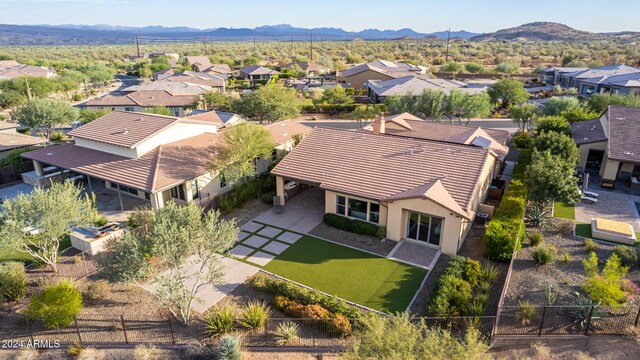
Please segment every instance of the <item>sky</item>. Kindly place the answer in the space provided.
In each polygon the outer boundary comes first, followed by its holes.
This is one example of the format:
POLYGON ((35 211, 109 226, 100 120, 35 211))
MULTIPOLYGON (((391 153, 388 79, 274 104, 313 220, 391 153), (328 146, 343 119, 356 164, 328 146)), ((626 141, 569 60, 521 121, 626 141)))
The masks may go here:
POLYGON ((640 31, 640 0, 438 0, 324 0, 308 2, 296 0, 112 0, 0 0, 0 24, 103 24, 129 26, 161 25, 166 27, 183 26, 198 28, 216 28, 220 27, 251 28, 263 25, 288 24, 303 28, 324 27, 339 27, 353 32, 368 28, 387 29, 411 28, 416 31, 426 33, 448 29, 478 32, 490 32, 535 21, 551 21, 563 23, 578 29, 596 32, 631 31, 640 31))

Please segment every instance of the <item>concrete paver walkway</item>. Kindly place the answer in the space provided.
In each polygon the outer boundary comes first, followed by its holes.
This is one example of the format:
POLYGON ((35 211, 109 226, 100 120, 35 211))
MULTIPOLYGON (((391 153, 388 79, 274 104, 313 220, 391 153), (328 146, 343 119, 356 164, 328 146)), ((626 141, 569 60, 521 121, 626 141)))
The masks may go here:
POLYGON ((634 202, 640 202, 640 197, 611 191, 601 190, 589 190, 594 191, 599 194, 597 203, 593 204, 584 202, 580 202, 575 205, 575 216, 577 222, 591 223, 591 219, 599 217, 631 224, 636 232, 640 232, 640 218, 634 202))
POLYGON ((254 220, 259 222, 302 233, 308 233, 322 222, 324 214, 324 191, 316 188, 310 188, 291 198, 286 202, 283 213, 277 213, 272 209, 268 210, 257 217, 254 220))
POLYGON ((402 240, 396 246, 389 254, 388 258, 429 269, 431 269, 435 264, 440 255, 440 250, 436 248, 417 243, 412 241, 402 240))

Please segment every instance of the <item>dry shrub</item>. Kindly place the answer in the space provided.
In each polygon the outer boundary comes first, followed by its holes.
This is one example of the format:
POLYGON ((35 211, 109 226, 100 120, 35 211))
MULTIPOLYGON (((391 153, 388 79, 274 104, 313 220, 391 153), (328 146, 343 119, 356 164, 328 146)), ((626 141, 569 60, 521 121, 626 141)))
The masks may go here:
POLYGON ((100 301, 104 301, 108 297, 111 290, 110 285, 107 280, 101 280, 97 280, 92 282, 88 285, 84 295, 86 299, 90 302, 95 303, 100 301))
POLYGON ((531 343, 531 348, 535 354, 535 358, 540 360, 549 359, 551 358, 550 353, 551 355, 551 350, 544 344, 538 341, 535 341, 531 343))
POLYGON ((104 359, 105 355, 103 350, 94 348, 85 348, 77 358, 79 360, 99 360, 104 359))
POLYGON ((35 360, 39 358, 39 354, 38 350, 32 347, 25 347, 20 349, 13 359, 18 360, 35 360))
POLYGON ((574 359, 577 360, 595 360, 595 358, 584 352, 580 351, 576 353, 575 352, 574 359))
POLYGON ((152 346, 148 347, 144 345, 138 345, 134 350, 134 359, 137 360, 150 360, 155 359, 154 353, 156 352, 156 348, 152 346))

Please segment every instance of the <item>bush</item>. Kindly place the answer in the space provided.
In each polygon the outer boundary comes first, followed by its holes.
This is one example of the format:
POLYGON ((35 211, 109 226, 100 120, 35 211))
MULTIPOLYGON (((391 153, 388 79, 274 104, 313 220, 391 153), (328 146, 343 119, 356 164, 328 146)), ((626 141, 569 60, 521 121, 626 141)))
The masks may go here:
POLYGON ((533 248, 531 255, 533 260, 539 265, 545 265, 550 263, 554 261, 557 253, 557 249, 552 245, 542 244, 533 248))
POLYGON ((493 283, 496 281, 499 276, 501 272, 501 271, 496 265, 492 264, 487 264, 482 266, 482 269, 481 280, 486 282, 493 283))
POLYGON ((226 336, 222 337, 218 345, 218 360, 241 360, 242 356, 239 342, 237 338, 232 336, 226 336))
POLYGON ((349 336, 352 332, 352 326, 350 322, 347 318, 340 314, 332 315, 328 322, 330 332, 339 336, 344 337, 349 336))
POLYGON ((465 262, 465 270, 463 274, 463 279, 469 283, 470 285, 474 286, 478 283, 479 279, 482 274, 480 263, 476 260, 471 259, 467 258, 465 262))
POLYGON ((263 301, 255 300, 250 300, 243 308, 240 323, 244 326, 250 329, 255 329, 263 326, 265 323, 271 312, 263 301))
POLYGON ((57 328, 69 326, 74 320, 74 316, 77 315, 83 306, 82 295, 72 282, 68 280, 61 280, 61 281, 46 288, 43 293, 32 297, 26 312, 27 315, 34 319, 41 320, 46 328, 57 328))
POLYGON ((65 136, 63 132, 57 131, 53 133, 50 136, 49 140, 52 141, 61 141, 65 136))
POLYGON ((600 247, 598 243, 591 239, 586 239, 583 241, 583 245, 588 252, 596 252, 599 248, 600 247))
POLYGON ((468 307, 467 312, 470 316, 482 316, 484 312, 486 305, 487 304, 476 298, 470 303, 468 307))
POLYGON ((109 284, 107 280, 101 280, 94 281, 89 284, 85 292, 85 296, 89 302, 95 302, 104 300, 109 294, 111 290, 109 284))
POLYGON ((544 238, 544 236, 542 232, 536 230, 529 233, 527 237, 531 246, 536 246, 543 242, 544 238))
POLYGON ((326 309, 321 306, 316 304, 312 304, 304 305, 300 303, 294 302, 287 307, 284 311, 286 315, 298 318, 323 319, 330 318, 330 312, 326 309))
POLYGON ((379 236, 379 229, 380 227, 374 224, 358 220, 352 219, 342 216, 335 214, 330 213, 326 213, 323 219, 325 224, 338 229, 363 235, 375 237, 379 236))
POLYGON ((560 258, 562 262, 567 263, 571 260, 571 254, 567 251, 566 250, 562 252, 560 258))
POLYGON ((236 310, 234 306, 228 303, 223 305, 214 307, 211 311, 205 318, 206 327, 205 334, 212 336, 223 334, 233 331, 235 322, 235 316, 236 310))
POLYGON ((531 136, 527 133, 519 132, 513 136, 513 142, 516 147, 520 149, 530 149, 533 145, 533 140, 531 136))
POLYGON ((437 282, 428 304, 427 309, 429 316, 445 317, 460 316, 466 311, 473 296, 471 285, 463 279, 450 274, 445 275, 441 275, 437 282))
POLYGON ((278 324, 274 335, 276 339, 276 344, 282 346, 292 346, 298 343, 299 336, 298 338, 299 326, 295 323, 290 321, 286 321, 278 324))
POLYGON ((614 253, 607 261, 600 275, 597 270, 598 258, 594 251, 588 260, 583 261, 587 278, 582 288, 589 294, 592 300, 606 306, 617 306, 621 305, 627 301, 627 297, 622 287, 625 281, 625 277, 629 268, 622 265, 619 257, 614 253))
POLYGON ((100 214, 100 215, 97 216, 94 222, 94 225, 100 227, 106 225, 108 221, 106 217, 105 216, 100 214))
POLYGON ((261 195, 261 199, 265 204, 272 205, 273 203, 273 196, 275 196, 275 193, 271 192, 267 193, 265 193, 261 195))
POLYGON ((631 266, 635 265, 638 261, 638 254, 635 248, 628 246, 620 245, 613 248, 613 253, 617 255, 620 259, 621 263, 626 266, 631 266))
POLYGON ((75 93, 77 94, 73 94, 72 99, 74 101, 79 101, 84 100, 86 96, 84 94, 80 93, 75 93))
POLYGON ((23 263, 11 261, 9 262, 0 263, 0 299, 5 299, 9 301, 17 301, 24 297, 26 288, 28 281, 23 263))
POLYGON ((536 317, 536 310, 534 306, 529 300, 523 300, 519 302, 518 308, 516 312, 516 317, 521 323, 524 326, 530 325, 536 317))

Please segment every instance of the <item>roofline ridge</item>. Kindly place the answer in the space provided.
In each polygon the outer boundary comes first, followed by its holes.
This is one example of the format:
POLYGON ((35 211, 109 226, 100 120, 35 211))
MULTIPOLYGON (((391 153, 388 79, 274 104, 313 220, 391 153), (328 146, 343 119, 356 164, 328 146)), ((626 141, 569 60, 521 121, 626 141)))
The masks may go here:
POLYGON ((150 189, 152 193, 154 192, 157 178, 157 176, 160 164, 161 156, 163 146, 162 144, 157 147, 156 162, 153 172, 151 175, 152 179, 152 181, 150 189))

